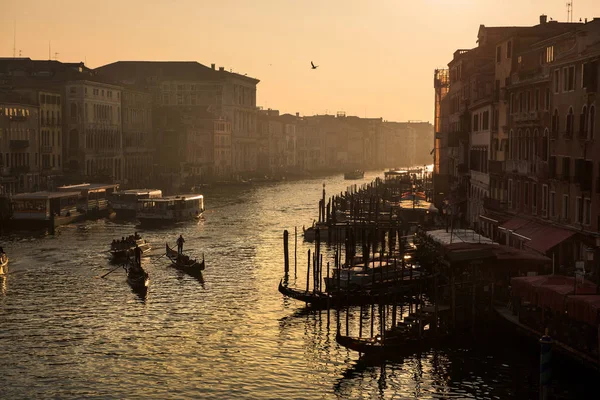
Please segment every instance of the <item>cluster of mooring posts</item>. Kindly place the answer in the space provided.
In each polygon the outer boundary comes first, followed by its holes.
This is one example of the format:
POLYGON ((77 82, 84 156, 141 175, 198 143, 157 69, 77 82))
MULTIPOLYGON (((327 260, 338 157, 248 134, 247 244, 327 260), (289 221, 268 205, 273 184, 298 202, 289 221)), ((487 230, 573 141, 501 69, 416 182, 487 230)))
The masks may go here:
MULTIPOLYGON (((293 275, 294 286, 290 286, 289 232, 284 231, 284 276, 279 285, 279 292, 312 308, 328 309, 337 311, 337 341, 340 345, 363 354, 373 354, 388 357, 463 338, 501 333, 522 328, 506 311, 514 300, 509 289, 513 277, 548 274, 552 271, 552 260, 542 255, 502 245, 469 229, 454 229, 452 223, 443 222, 424 193, 423 180, 418 174, 394 172, 369 184, 349 187, 346 192, 327 198, 324 186, 319 205, 319 220, 302 232, 305 241, 314 243, 314 248, 308 250, 305 256, 298 254, 298 230, 294 228, 294 252, 293 275), (305 277, 298 277, 298 256, 306 262, 306 283, 298 284, 305 277)), ((544 352, 548 351, 548 338, 542 331, 536 338, 544 336, 544 352)))

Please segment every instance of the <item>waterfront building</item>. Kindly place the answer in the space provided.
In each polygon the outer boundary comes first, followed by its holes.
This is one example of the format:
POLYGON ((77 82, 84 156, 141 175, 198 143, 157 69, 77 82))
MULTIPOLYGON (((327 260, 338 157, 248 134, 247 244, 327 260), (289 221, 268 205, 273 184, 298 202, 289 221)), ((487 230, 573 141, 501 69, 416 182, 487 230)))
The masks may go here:
POLYGON ((214 64, 208 67, 196 62, 158 62, 136 61, 119 61, 97 68, 98 73, 114 80, 142 86, 152 93, 155 107, 170 107, 190 110, 198 106, 231 123, 232 131, 231 137, 232 169, 233 174, 247 174, 255 172, 257 167, 256 92, 257 79, 228 71, 221 67, 217 69, 214 64))
POLYGON ((600 216, 600 151, 594 140, 598 119, 596 94, 598 89, 600 50, 600 20, 580 23, 559 23, 540 16, 540 24, 530 27, 480 28, 476 49, 456 51, 447 71, 435 70, 436 101, 435 106, 434 174, 435 202, 455 220, 466 214, 465 223, 495 241, 549 256, 554 260, 556 270, 570 273, 576 268, 597 269, 600 216))
POLYGON ((3 193, 16 193, 37 190, 40 182, 39 175, 40 168, 39 151, 39 106, 27 96, 13 91, 0 93, 0 163, 2 170, 1 184, 3 193))
POLYGON ((65 150, 65 157, 66 167, 70 173, 102 180, 121 181, 122 177, 123 155, 121 112, 121 97, 122 87, 112 84, 84 79, 68 80, 65 85, 65 105, 67 111, 65 121, 65 125, 67 133, 67 143, 65 150))
POLYGON ((155 150, 152 123, 152 110, 153 106, 151 94, 141 89, 127 86, 124 86, 122 93, 121 119, 122 123, 123 145, 123 181, 129 187, 142 187, 149 184, 153 174, 155 150))

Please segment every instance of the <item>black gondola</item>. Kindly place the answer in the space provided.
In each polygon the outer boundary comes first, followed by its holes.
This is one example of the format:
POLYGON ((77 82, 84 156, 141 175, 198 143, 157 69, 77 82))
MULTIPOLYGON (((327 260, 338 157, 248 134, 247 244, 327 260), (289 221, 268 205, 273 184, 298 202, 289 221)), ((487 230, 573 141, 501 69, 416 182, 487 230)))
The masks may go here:
POLYGON ((140 266, 135 266, 132 260, 128 258, 128 264, 126 264, 127 276, 127 281, 133 291, 144 297, 147 292, 149 284, 149 274, 140 266))
POLYGON ((205 269, 205 265, 204 254, 201 262, 200 262, 187 256, 180 254, 175 250, 170 248, 168 244, 166 244, 166 255, 171 262, 173 267, 177 269, 187 273, 193 276, 200 274, 205 269))
POLYGON ((417 300, 406 297, 410 292, 410 287, 383 288, 383 292, 367 290, 344 290, 328 292, 314 292, 292 288, 285 286, 281 280, 278 288, 279 292, 286 296, 310 305, 315 308, 326 307, 336 307, 350 305, 361 305, 370 304, 377 302, 389 303, 399 301, 411 302, 415 303, 417 300))

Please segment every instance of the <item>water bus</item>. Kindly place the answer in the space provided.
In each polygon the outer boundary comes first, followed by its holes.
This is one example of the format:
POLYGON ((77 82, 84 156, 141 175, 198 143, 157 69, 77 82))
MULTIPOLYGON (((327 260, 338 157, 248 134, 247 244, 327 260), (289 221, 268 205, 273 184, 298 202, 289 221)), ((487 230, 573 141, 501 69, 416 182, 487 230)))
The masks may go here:
POLYGON ((23 193, 12 196, 12 210, 11 225, 17 229, 24 229, 51 228, 73 222, 79 221, 85 218, 85 213, 80 211, 77 206, 80 198, 80 191, 48 192, 42 191, 31 193, 23 193))
POLYGON ((116 191, 110 196, 109 201, 112 208, 115 212, 118 218, 135 218, 139 204, 138 200, 159 198, 162 197, 162 191, 157 189, 130 189, 126 190, 116 191))
POLYGON ((153 225, 161 225, 192 220, 200 218, 204 210, 204 206, 203 195, 195 194, 181 195, 139 200, 140 205, 137 212, 137 218, 142 225, 152 226, 153 225))

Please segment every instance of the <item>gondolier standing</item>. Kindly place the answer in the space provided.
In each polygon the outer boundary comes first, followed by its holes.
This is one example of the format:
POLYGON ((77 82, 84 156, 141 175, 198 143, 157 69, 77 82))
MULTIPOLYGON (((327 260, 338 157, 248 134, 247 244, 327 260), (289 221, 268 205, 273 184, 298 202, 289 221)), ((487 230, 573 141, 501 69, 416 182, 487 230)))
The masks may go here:
POLYGON ((183 253, 183 245, 185 241, 181 234, 180 236, 177 240, 178 252, 179 255, 182 255, 183 253))
POLYGON ((134 249, 134 261, 136 266, 141 268, 141 263, 142 251, 140 247, 136 244, 135 248, 134 249))

